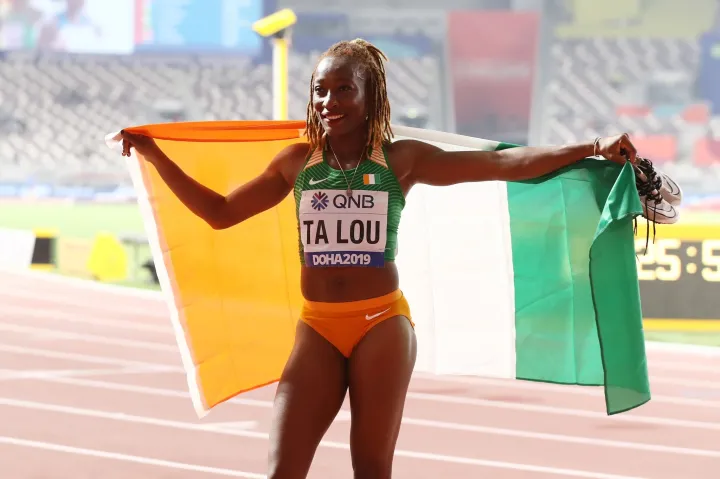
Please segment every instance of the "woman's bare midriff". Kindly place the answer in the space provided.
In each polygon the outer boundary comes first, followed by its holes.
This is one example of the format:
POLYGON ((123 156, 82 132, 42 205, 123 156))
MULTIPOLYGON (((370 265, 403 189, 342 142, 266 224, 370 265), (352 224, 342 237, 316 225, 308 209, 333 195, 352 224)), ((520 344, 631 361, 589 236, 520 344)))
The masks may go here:
POLYGON ((304 297, 309 301, 324 302, 347 302, 368 299, 385 295, 394 292, 399 286, 399 275, 394 262, 386 262, 383 267, 364 268, 360 267, 327 267, 323 268, 302 266, 301 275, 301 289, 304 297))

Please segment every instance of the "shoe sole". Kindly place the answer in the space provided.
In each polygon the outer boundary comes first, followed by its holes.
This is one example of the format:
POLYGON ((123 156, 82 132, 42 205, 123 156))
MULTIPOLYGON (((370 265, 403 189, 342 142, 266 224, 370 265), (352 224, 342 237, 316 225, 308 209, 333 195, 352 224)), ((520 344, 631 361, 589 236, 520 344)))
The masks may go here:
POLYGON ((642 216, 652 222, 659 224, 674 224, 678 222, 679 218, 679 211, 670 203, 664 200, 657 204, 653 204, 652 202, 646 202, 644 197, 640 198, 642 204, 643 212, 642 216))

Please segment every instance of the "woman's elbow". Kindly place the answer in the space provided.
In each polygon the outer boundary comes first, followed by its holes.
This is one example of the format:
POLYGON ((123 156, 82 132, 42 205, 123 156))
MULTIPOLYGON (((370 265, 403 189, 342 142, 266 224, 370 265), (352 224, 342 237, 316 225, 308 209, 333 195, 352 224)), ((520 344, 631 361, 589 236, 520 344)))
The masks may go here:
POLYGON ((240 222, 226 215, 218 215, 213 217, 205 219, 206 223, 214 230, 221 230, 228 229, 240 222))
POLYGON ((222 230, 230 228, 239 222, 236 218, 233 217, 225 203, 213 209, 211 213, 207 215, 202 219, 214 230, 222 230))
POLYGON ((226 229, 230 227, 231 225, 227 222, 220 221, 216 220, 206 220, 206 222, 212 229, 217 231, 226 229))

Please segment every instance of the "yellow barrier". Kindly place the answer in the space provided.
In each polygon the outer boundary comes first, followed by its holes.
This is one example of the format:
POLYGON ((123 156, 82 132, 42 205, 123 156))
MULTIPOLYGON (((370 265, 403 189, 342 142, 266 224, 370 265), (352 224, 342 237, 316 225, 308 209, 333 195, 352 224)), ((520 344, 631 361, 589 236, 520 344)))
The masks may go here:
POLYGON ((95 239, 87 261, 87 268, 91 275, 96 279, 103 282, 120 281, 127 279, 128 275, 128 257, 127 252, 118 238, 109 233, 102 232, 97 235, 95 239))
POLYGON ((58 271, 63 274, 106 282, 124 281, 128 279, 129 264, 128 253, 125 247, 117 237, 109 233, 101 232, 92 239, 72 238, 62 237, 57 240, 57 261, 58 271))
POLYGON ((68 238, 62 236, 58 239, 57 258, 58 271, 63 274, 88 279, 93 279, 87 267, 89 257, 93 247, 93 239, 68 238))

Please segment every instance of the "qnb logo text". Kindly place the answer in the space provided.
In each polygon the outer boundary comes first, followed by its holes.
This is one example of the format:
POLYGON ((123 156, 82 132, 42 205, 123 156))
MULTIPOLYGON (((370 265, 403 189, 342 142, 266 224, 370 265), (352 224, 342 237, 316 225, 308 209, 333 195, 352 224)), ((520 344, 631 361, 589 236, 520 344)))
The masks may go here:
POLYGON ((372 195, 364 194, 355 194, 349 198, 346 194, 338 194, 333 197, 332 202, 333 206, 338 209, 350 209, 354 208, 361 209, 371 209, 375 207, 375 200, 372 195))

